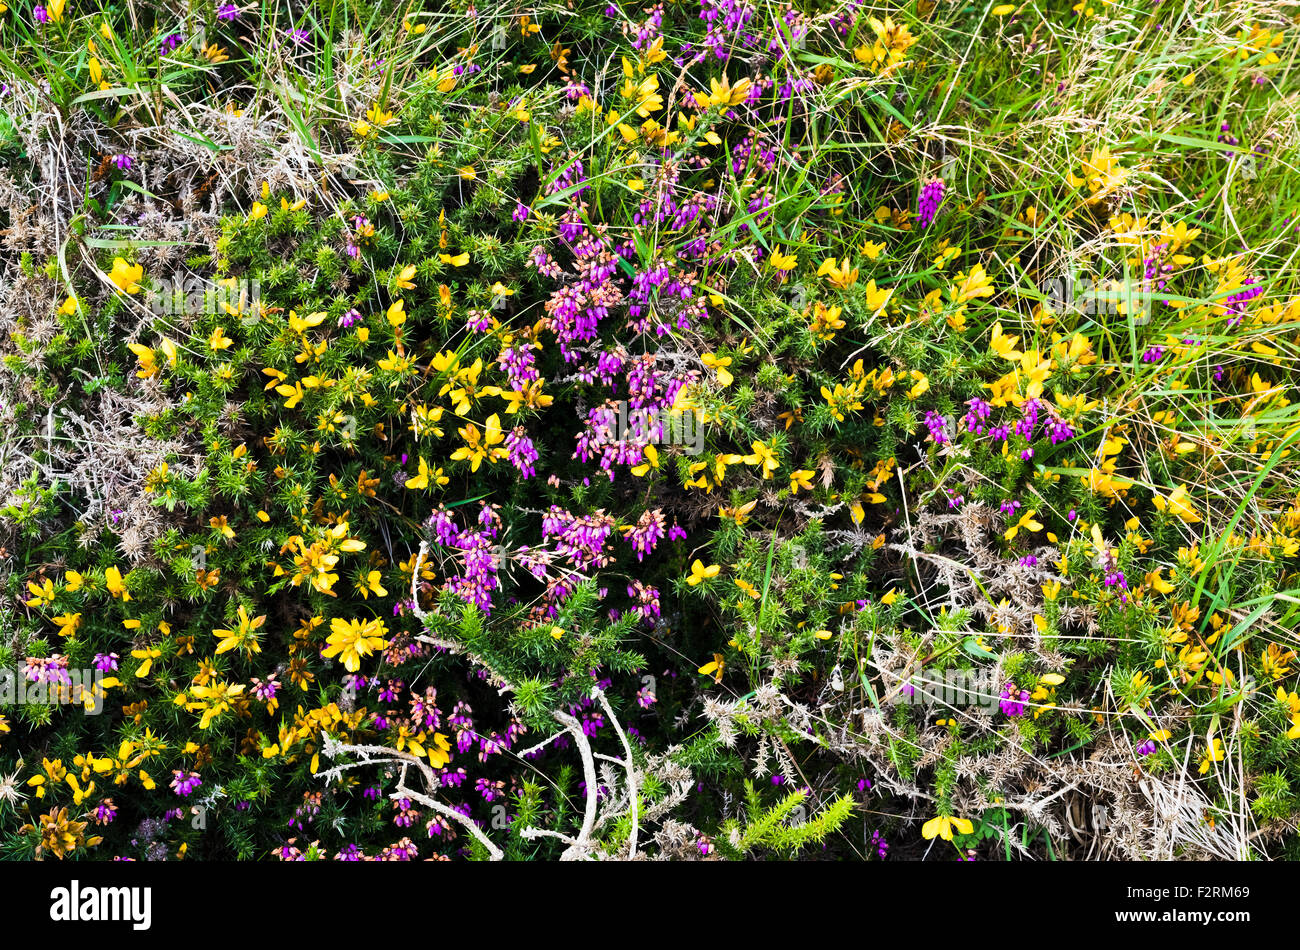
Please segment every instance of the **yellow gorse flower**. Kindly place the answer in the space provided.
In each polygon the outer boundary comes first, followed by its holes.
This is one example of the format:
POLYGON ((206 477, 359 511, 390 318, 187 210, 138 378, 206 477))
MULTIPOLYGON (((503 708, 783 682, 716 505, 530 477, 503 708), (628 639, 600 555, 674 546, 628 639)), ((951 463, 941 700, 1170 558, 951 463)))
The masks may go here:
POLYGON ((759 465, 762 478, 766 480, 771 479, 779 467, 779 463, 772 448, 765 443, 756 441, 752 443, 753 454, 745 456, 743 460, 745 465, 759 465))
POLYGON ((470 460, 472 472, 477 472, 482 462, 486 459, 491 463, 495 463, 508 457, 508 453, 500 444, 506 439, 501 429, 499 415, 494 413, 486 420, 482 433, 472 422, 457 430, 466 444, 453 452, 451 456, 451 460, 470 460))
POLYGON ((387 632, 384 622, 377 618, 363 624, 356 620, 345 620, 335 617, 331 621, 331 632, 327 639, 327 648, 320 654, 326 658, 340 656, 347 670, 354 673, 359 670, 361 658, 388 646, 388 641, 384 639, 387 632))
POLYGON ((720 683, 721 678, 726 664, 722 654, 718 653, 714 653, 711 661, 699 667, 698 672, 703 675, 713 675, 716 683, 720 683))
POLYGON ((1071 187, 1078 188, 1086 185, 1090 191, 1089 204, 1096 204, 1120 188, 1126 183, 1129 173, 1112 155, 1108 146, 1094 148, 1090 158, 1082 163, 1080 175, 1068 174, 1067 180, 1071 187))
POLYGON ((720 571, 720 566, 715 564, 706 567, 701 560, 697 559, 692 563, 691 570, 691 575, 686 579, 689 586, 697 586, 703 581, 717 576, 720 571))
POLYGON ((135 294, 140 292, 141 286, 139 282, 143 277, 143 269, 141 265, 129 265, 122 257, 116 257, 108 276, 110 280, 122 293, 135 294))
POLYGON ((238 608, 238 623, 235 629, 213 629, 213 635, 222 638, 215 649, 215 654, 221 654, 237 648, 242 649, 246 656, 261 652, 259 630, 267 620, 265 614, 250 619, 242 603, 238 608))
POLYGON ((40 607, 47 604, 52 604, 55 594, 52 580, 47 577, 41 585, 28 581, 27 586, 28 590, 32 596, 25 602, 28 607, 40 607))
POLYGON ((972 834, 974 830, 972 822, 967 819, 953 817, 946 815, 939 815, 926 822, 922 829, 923 838, 930 840, 938 837, 945 841, 953 841, 954 831, 959 834, 966 835, 972 834))
POLYGON ((847 257, 838 262, 832 257, 824 260, 818 268, 817 276, 825 276, 831 285, 841 290, 846 290, 857 281, 859 272, 857 268, 853 268, 847 257))
POLYGON ((113 566, 106 569, 105 574, 106 587, 111 595, 116 599, 120 599, 124 602, 131 600, 131 596, 117 567, 113 566))
POLYGON ((712 353, 703 353, 700 361, 707 367, 715 371, 720 386, 724 388, 730 386, 734 378, 727 368, 732 364, 732 357, 719 357, 712 353))

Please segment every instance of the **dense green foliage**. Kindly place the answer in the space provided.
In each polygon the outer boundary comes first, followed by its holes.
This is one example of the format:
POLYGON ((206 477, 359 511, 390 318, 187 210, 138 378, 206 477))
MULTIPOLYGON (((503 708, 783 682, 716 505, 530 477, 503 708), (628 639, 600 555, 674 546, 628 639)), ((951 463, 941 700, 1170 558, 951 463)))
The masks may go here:
POLYGON ((7 857, 268 858, 844 857, 1293 856, 1300 715, 1295 662, 1300 514, 1293 455, 1300 427, 1287 376, 1300 315, 1293 279, 1294 39, 1274 13, 1233 4, 813 5, 767 7, 738 0, 505 8, 329 3, 248 9, 199 3, 185 22, 155 6, 69 4, 0 13, 0 222, 4 225, 0 392, 0 664, 16 674, 0 705, 0 846, 7 857))

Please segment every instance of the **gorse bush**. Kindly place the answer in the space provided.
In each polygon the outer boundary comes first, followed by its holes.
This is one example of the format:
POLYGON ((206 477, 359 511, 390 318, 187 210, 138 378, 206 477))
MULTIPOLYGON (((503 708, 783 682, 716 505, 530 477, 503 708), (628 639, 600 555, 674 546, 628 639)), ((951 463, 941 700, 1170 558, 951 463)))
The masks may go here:
POLYGON ((1223 5, 782 5, 685 0, 649 6, 310 5, 80 8, 61 3, 0 13, 4 236, 1 543, 0 827, 7 857, 371 859, 484 858, 1122 857, 1294 855, 1299 496, 1293 459, 1300 428, 1287 377, 1300 310, 1291 279, 1294 39, 1275 11, 1223 5))

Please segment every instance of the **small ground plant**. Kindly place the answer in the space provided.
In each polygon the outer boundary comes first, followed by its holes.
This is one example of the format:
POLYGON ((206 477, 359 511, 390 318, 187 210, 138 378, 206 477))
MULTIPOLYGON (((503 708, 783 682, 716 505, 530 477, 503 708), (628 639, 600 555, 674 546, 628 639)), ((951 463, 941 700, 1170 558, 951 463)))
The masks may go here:
POLYGON ((53 3, 0 5, 0 851, 7 858, 355 860, 1297 858, 1300 427, 1288 368, 1296 357, 1296 31, 1285 6, 1252 3, 766 4, 737 0, 476 7, 468 3, 53 3))

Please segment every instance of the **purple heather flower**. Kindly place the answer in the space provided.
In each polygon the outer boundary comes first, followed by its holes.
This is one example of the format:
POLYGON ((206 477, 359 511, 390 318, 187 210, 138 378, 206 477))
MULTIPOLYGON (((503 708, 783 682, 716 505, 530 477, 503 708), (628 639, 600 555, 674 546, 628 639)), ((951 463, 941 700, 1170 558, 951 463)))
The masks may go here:
POLYGON ((645 556, 653 551, 660 540, 665 537, 664 518, 661 508, 648 509, 642 513, 637 523, 625 531, 625 540, 631 544, 637 555, 638 561, 643 560, 645 556))
POLYGON ((1026 705, 1030 697, 1028 690, 1017 690, 1014 683, 1008 682, 1002 689, 999 705, 1002 712, 1011 717, 1024 716, 1026 705))
POLYGON ((25 662, 24 675, 29 682, 38 683, 55 683, 63 685, 71 685, 71 680, 67 671, 68 659, 64 656, 57 655, 47 658, 26 657, 25 662))
POLYGON ((655 587, 646 585, 639 580, 634 580, 632 584, 627 587, 628 596, 634 600, 632 612, 639 615, 645 620, 651 622, 656 618, 660 617, 660 591, 655 587))
POLYGON ((160 44, 160 55, 167 55, 176 50, 184 41, 184 34, 179 32, 170 34, 163 38, 160 44))
POLYGON ((992 407, 990 403, 980 398, 976 397, 967 402, 969 409, 964 418, 968 432, 973 432, 977 434, 983 434, 985 430, 982 423, 991 416, 992 407))
POLYGON ((925 422, 932 440, 938 445, 949 441, 946 431, 947 421, 943 415, 933 410, 927 410, 925 417, 925 422))
POLYGON ((133 161, 129 155, 124 153, 120 153, 113 156, 113 162, 119 170, 126 171, 132 169, 133 161))
POLYGON ((918 200, 918 211, 917 215, 919 227, 923 230, 934 221, 945 194, 945 184, 941 178, 933 178, 924 185, 918 200))
POLYGON ((233 4, 228 3, 220 6, 217 11, 217 18, 227 22, 233 21, 239 18, 241 14, 239 8, 233 4))
POLYGON ((459 768, 453 771, 444 770, 439 773, 440 780, 443 785, 449 787, 458 787, 466 781, 468 776, 464 768, 459 768))
POLYGON ((872 834, 871 843, 871 847, 875 849, 878 857, 882 860, 887 857, 889 846, 888 842, 878 830, 874 830, 872 834))
POLYGON ((104 825, 111 823, 116 817, 118 810, 111 799, 104 799, 98 805, 93 813, 93 819, 97 824, 104 825))
POLYGON ((539 456, 532 439, 526 436, 526 430, 521 426, 515 428, 507 437, 505 445, 509 461, 519 472, 523 479, 527 479, 537 474, 534 465, 539 456))
POLYGON ((203 783, 198 772, 185 773, 180 770, 173 770, 173 778, 170 784, 178 796, 186 797, 203 783))
POLYGON ((1067 441, 1073 438, 1075 434, 1073 428, 1065 420, 1053 415, 1046 423, 1045 428, 1052 446, 1067 441))
POLYGON ((1136 747, 1135 751, 1138 756, 1146 756, 1155 752, 1157 748, 1156 744, 1152 739, 1148 739, 1136 747))

